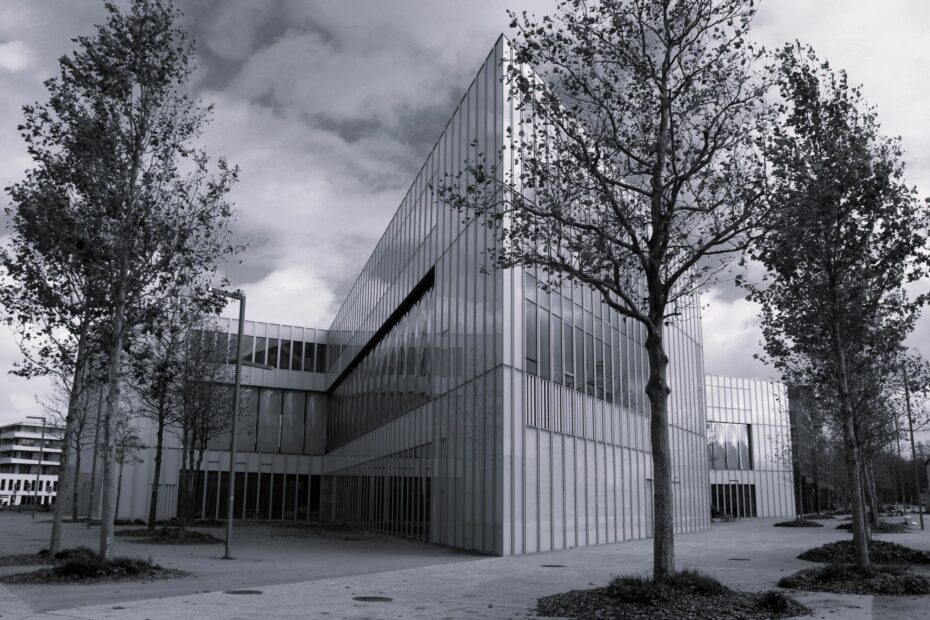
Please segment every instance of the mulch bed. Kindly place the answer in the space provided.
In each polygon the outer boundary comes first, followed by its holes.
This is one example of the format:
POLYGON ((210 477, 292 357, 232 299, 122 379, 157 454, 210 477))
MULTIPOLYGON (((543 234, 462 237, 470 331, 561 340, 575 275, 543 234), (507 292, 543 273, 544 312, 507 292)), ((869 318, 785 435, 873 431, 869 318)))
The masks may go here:
POLYGON ((859 572, 854 565, 833 563, 826 566, 806 569, 782 578, 778 583, 779 587, 798 590, 828 592, 844 594, 908 596, 930 594, 930 579, 899 566, 874 566, 866 573, 859 572))
POLYGON ((648 579, 623 577, 614 580, 606 587, 562 593, 541 598, 537 602, 536 612, 541 616, 586 619, 599 619, 608 618, 620 620, 646 619, 651 620, 718 620, 723 617, 735 620, 758 620, 806 615, 812 611, 781 592, 750 593, 733 591, 708 578, 715 586, 706 589, 700 582, 695 588, 691 583, 672 586, 657 585, 648 579))
MULTIPOLYGON (((891 523, 893 522, 880 521, 878 527, 873 527, 871 528, 873 532, 882 533, 900 533, 909 531, 908 525, 900 523, 891 523)), ((852 531, 852 521, 839 524, 835 529, 847 530, 852 531)))
POLYGON ((818 527, 823 527, 823 524, 818 522, 818 521, 806 519, 794 519, 792 520, 775 523, 774 526, 779 527, 803 528, 818 527))
MULTIPOLYGON (((869 544, 869 553, 871 561, 877 564, 930 564, 930 553, 901 545, 897 543, 873 539, 869 544)), ((829 563, 833 562, 848 563, 855 563, 853 541, 845 540, 826 544, 806 551, 799 555, 799 559, 817 562, 829 563)))
POLYGON ((184 577, 190 573, 175 569, 166 569, 148 560, 138 558, 118 557, 103 561, 90 549, 83 547, 64 550, 48 561, 54 564, 52 567, 0 577, 0 582, 24 584, 40 583, 45 584, 86 584, 131 581, 148 581, 184 577))
POLYGON ((116 535, 121 537, 134 538, 133 542, 152 544, 175 545, 194 545, 223 543, 223 540, 210 534, 187 529, 182 537, 180 529, 175 528, 163 527, 155 530, 154 534, 146 529, 124 530, 117 531, 116 535))
POLYGON ((804 519, 817 520, 831 520, 836 518, 834 515, 821 513, 822 514, 813 513, 809 514, 802 515, 804 519))
POLYGON ((19 566, 42 565, 51 563, 51 559, 47 553, 40 553, 36 554, 16 554, 0 556, 0 567, 15 566, 19 566))

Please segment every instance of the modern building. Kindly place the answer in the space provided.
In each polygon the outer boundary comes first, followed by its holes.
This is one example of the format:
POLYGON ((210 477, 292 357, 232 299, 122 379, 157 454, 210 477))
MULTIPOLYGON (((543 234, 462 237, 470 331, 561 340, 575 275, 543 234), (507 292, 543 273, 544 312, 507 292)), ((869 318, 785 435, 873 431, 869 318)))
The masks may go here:
POLYGON ((40 505, 45 506, 55 503, 57 489, 62 430, 51 425, 45 427, 40 423, 26 421, 0 426, 0 506, 40 505))
POLYGON ((710 474, 710 509, 713 518, 794 516, 795 504, 788 395, 785 386, 779 382, 707 375, 706 379, 708 458, 710 474))
MULTIPOLYGON (((245 322, 242 359, 247 365, 242 366, 242 397, 236 443, 236 497, 233 518, 302 520, 318 518, 325 435, 326 331, 249 321, 245 322)), ((117 515, 125 519, 147 519, 155 464, 156 424, 142 416, 131 421, 144 446, 132 454, 122 469, 120 499, 117 515)), ((226 518, 230 436, 229 431, 212 434, 195 481, 195 519, 226 518)), ((174 426, 166 431, 156 518, 169 519, 176 516, 182 464, 181 439, 174 426)), ((93 439, 86 439, 79 477, 79 514, 97 516, 100 512, 102 457, 93 453, 93 439)), ((231 383, 233 364, 236 357, 236 322, 220 319, 214 330, 201 334, 217 352, 220 361, 228 360, 226 377, 231 383)), ((227 409, 232 411, 231 388, 225 398, 227 409)))
MULTIPOLYGON (((235 518, 319 519, 489 554, 510 555, 643 538, 652 535, 652 477, 643 329, 609 309, 593 291, 578 286, 547 290, 532 270, 495 270, 489 255, 495 241, 488 229, 441 204, 431 187, 445 175, 454 175, 476 153, 500 153, 500 166, 513 165, 503 147, 509 130, 521 117, 502 85, 503 70, 512 57, 507 41, 501 38, 483 63, 327 331, 247 321, 243 360, 271 368, 244 368, 244 404, 237 435, 235 518)), ((709 528, 712 505, 718 514, 792 514, 790 460, 785 464, 788 424, 779 404, 785 390, 776 384, 709 379, 707 390, 720 451, 712 447, 713 478, 709 472, 700 307, 696 301, 683 305, 667 336, 671 389, 670 415, 675 523, 678 532, 709 528)), ((229 436, 220 434, 208 446, 198 478, 198 517, 225 518, 229 436)), ((146 448, 124 469, 119 516, 146 519, 152 475, 153 429, 141 428, 146 448)), ((159 519, 175 515, 180 461, 175 437, 167 446, 158 511, 159 519)), ((212 338, 227 360, 236 359, 233 323, 225 322, 212 338)), ((87 458, 80 474, 88 491, 93 458, 87 458)))

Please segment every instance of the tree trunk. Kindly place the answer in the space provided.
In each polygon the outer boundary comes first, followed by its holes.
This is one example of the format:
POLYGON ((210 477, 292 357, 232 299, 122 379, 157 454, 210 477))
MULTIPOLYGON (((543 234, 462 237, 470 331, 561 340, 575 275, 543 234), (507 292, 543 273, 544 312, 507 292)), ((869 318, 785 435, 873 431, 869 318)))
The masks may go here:
MULTIPOLYGON (((62 444, 58 474, 59 486, 56 496, 67 498, 70 494, 71 487, 75 486, 70 465, 70 453, 74 438, 77 422, 77 410, 80 392, 83 388, 87 335, 86 330, 80 334, 78 341, 73 379, 69 395, 68 408, 66 416, 65 431, 62 444)), ((65 502, 56 501, 53 514, 49 546, 50 556, 61 550, 61 533, 65 507, 65 502)))
POLYGON ((649 380, 645 389, 650 401, 650 424, 653 467, 653 481, 654 555, 653 578, 657 581, 667 578, 675 572, 672 473, 668 420, 668 396, 670 391, 667 382, 668 357, 665 352, 663 336, 663 321, 660 314, 649 329, 646 341, 646 346, 649 363, 649 380))
POLYGON ((868 517, 868 526, 871 528, 879 528, 879 507, 876 489, 874 479, 874 469, 871 459, 863 459, 861 461, 863 473, 863 479, 866 485, 867 500, 870 511, 867 513, 868 517))
MULTIPOLYGON (((906 402, 906 410, 908 421, 911 450, 912 462, 914 470, 914 478, 916 498, 916 503, 919 507, 921 503, 920 472, 920 462, 917 457, 917 451, 914 434, 914 425, 907 371, 905 366, 904 373, 904 383, 906 402)), ((924 518, 924 510, 918 510, 921 531, 925 529, 924 518)))
POLYGON ((124 333, 123 324, 125 308, 125 292, 121 287, 118 292, 117 306, 113 316, 114 322, 112 334, 111 352, 108 376, 108 391, 104 427, 104 450, 100 539, 99 544, 99 555, 103 560, 111 557, 116 506, 114 501, 116 492, 117 478, 114 466, 116 462, 115 426, 121 393, 122 354, 124 333))
POLYGON ((846 365, 845 352, 838 322, 834 321, 834 352, 836 356, 838 384, 843 434, 844 457, 847 473, 847 482, 851 499, 853 542, 855 563, 858 569, 865 571, 870 568, 867 525, 863 512, 863 492, 857 443, 854 414, 850 394, 846 365))
POLYGON ((154 532, 156 525, 160 479, 163 455, 163 445, 165 425, 165 396, 161 395, 158 405, 158 412, 156 446, 154 458, 154 472, 150 498, 148 522, 148 528, 149 532, 154 532))
POLYGON ((71 500, 72 508, 72 522, 76 523, 78 520, 78 504, 79 490, 78 486, 81 463, 80 434, 75 445, 75 463, 74 472, 72 478, 72 496, 71 500))
POLYGON ((119 469, 117 487, 116 499, 116 503, 114 511, 114 524, 118 519, 118 512, 120 503, 121 493, 122 479, 124 466, 124 462, 122 459, 119 463, 119 469))
POLYGON ((188 481, 188 474, 190 467, 188 460, 188 444, 190 440, 188 431, 186 429, 182 431, 181 460, 181 472, 179 477, 177 515, 177 525, 183 533, 186 519, 186 513, 188 501, 187 493, 188 481))

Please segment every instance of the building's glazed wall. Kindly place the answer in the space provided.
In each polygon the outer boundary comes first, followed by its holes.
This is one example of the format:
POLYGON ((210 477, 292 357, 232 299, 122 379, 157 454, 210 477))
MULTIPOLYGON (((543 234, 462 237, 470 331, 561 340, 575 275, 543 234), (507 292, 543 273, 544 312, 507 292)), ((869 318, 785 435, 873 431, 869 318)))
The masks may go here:
POLYGON ((501 78, 502 39, 488 57, 429 156, 329 330, 330 343, 331 419, 333 445, 324 460, 323 508, 335 519, 374 529, 487 553, 501 553, 501 416, 500 373, 502 333, 502 273, 493 269, 486 250, 494 245, 491 231, 440 204, 430 186, 458 172, 465 161, 474 159, 478 153, 495 153, 503 142, 503 96, 501 78), (412 319, 399 321, 360 362, 353 361, 418 288, 425 289, 412 319), (417 361, 403 365, 415 374, 398 370, 412 349, 417 361))
MULTIPOLYGON (((790 425, 787 389, 779 382, 707 375, 705 383, 707 405, 708 441, 707 456, 710 468, 710 482, 718 491, 724 485, 754 485, 756 516, 763 517, 795 515, 795 499, 792 479, 793 475, 790 440, 790 425), (713 456, 712 442, 719 440, 712 431, 714 422, 749 426, 751 469, 722 469, 713 456)), ((742 505, 717 496, 715 504, 722 507, 719 512, 734 516, 743 511, 742 505)))
MULTIPOLYGON (((507 310, 516 327, 505 344, 504 402, 505 420, 505 512, 508 523, 505 553, 526 553, 642 538, 652 535, 652 470, 648 401, 644 389, 648 372, 643 329, 630 319, 624 320, 588 289, 564 287, 546 294, 531 272, 513 271, 507 281, 513 302, 507 310), (563 381, 556 381, 556 365, 561 366, 563 381), (547 349, 550 366, 548 373, 544 366, 547 349), (565 373, 573 368, 574 383, 565 373)), ((692 531, 709 526, 703 407, 703 361, 698 304, 683 305, 677 323, 668 329, 670 436, 672 454, 675 531, 692 531)))
MULTIPOLYGON (((252 362, 263 341, 267 350, 277 350, 276 360, 269 360, 266 355, 256 361, 276 366, 271 369, 241 366, 242 400, 237 428, 236 468, 238 481, 236 516, 251 518, 304 519, 317 514, 326 430, 326 376, 319 364, 324 358, 299 356, 301 368, 291 369, 292 362, 283 363, 282 354, 298 341, 303 349, 311 342, 315 354, 326 349, 327 334, 324 330, 252 321, 245 321, 243 354, 252 362), (276 482, 285 493, 279 494, 273 489, 276 482), (259 480, 248 478, 246 474, 258 474, 259 480)), ((145 446, 134 455, 138 460, 128 461, 123 468, 118 513, 120 518, 147 519, 154 472, 154 461, 157 429, 154 421, 138 415, 132 422, 145 446)), ((206 483, 198 487, 199 503, 197 514, 207 518, 225 517, 226 502, 218 499, 225 491, 229 461, 229 432, 224 432, 210 440, 202 462, 206 483)), ((178 485, 182 462, 179 437, 168 429, 165 439, 157 515, 160 520, 176 516, 178 485)), ((80 470, 77 475, 79 514, 99 514, 102 477, 102 456, 98 455, 96 471, 93 466, 93 436, 84 437, 80 470), (90 507, 92 483, 94 506, 90 507)), ((238 320, 221 318, 211 330, 223 337, 218 349, 229 362, 225 378, 232 382, 238 320)), ((93 433, 98 410, 92 408, 89 434, 93 433)), ((124 390, 124 398, 132 398, 131 393, 124 390)))
MULTIPOLYGON (((507 127, 515 127, 520 119, 501 82, 501 60, 511 52, 502 38, 476 77, 330 328, 330 381, 335 381, 332 428, 356 428, 348 434, 334 433, 324 464, 323 515, 360 526, 488 553, 511 554, 645 537, 651 534, 651 462, 644 382, 646 360, 640 331, 576 292, 579 312, 593 310, 579 359, 610 364, 610 395, 595 382, 589 395, 526 372, 525 330, 527 305, 522 270, 492 270, 485 250, 494 242, 487 230, 440 205, 428 187, 479 153, 495 154, 503 145, 507 127), (415 347, 415 376, 398 377, 386 384, 364 368, 384 369, 389 362, 377 358, 392 353, 400 359, 403 345, 415 347), (387 329, 412 302, 418 288, 431 291, 425 317, 387 329), (604 362, 594 353, 593 343, 605 336, 611 347, 604 362)), ((672 444, 675 473, 676 529, 687 531, 708 527, 708 484, 705 445, 700 317, 697 305, 689 305, 677 326, 669 330, 672 444)))

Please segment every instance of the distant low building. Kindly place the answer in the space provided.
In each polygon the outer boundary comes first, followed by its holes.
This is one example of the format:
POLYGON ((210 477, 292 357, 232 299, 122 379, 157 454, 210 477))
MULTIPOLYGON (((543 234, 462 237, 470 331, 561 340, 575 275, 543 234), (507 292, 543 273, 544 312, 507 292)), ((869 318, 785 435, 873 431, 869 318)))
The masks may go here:
POLYGON ((14 506, 38 504, 43 506, 54 504, 57 492, 62 430, 52 426, 46 426, 43 440, 43 428, 41 423, 31 422, 19 422, 0 426, 0 506, 14 506), (38 473, 38 488, 36 486, 38 473))

